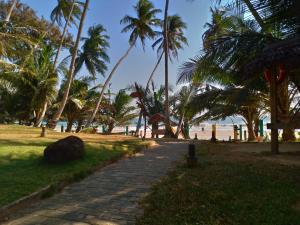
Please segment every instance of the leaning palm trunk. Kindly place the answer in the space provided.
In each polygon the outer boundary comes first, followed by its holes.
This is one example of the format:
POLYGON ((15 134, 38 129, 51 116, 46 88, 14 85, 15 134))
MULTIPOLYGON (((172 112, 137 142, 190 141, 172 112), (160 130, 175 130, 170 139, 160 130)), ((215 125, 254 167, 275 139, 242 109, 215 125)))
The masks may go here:
POLYGON ((181 128, 183 124, 184 118, 184 114, 182 114, 179 121, 175 135, 176 138, 178 138, 180 133, 181 128))
POLYGON ((36 121, 34 125, 36 127, 40 127, 45 116, 47 109, 48 104, 46 101, 43 106, 43 109, 42 110, 37 117, 36 121))
POLYGON ((58 58, 62 49, 63 43, 65 39, 66 31, 67 33, 67 28, 69 24, 74 8, 75 4, 75 1, 73 0, 72 6, 66 21, 65 24, 61 38, 59 47, 55 56, 54 64, 54 68, 56 68, 56 63, 57 65, 58 58))
POLYGON ((156 71, 162 59, 164 53, 162 53, 157 62, 148 80, 146 87, 146 92, 149 88, 150 82, 151 82, 156 71))
POLYGON ((250 0, 243 0, 243 2, 244 2, 251 13, 252 15, 255 19, 259 25, 262 29, 264 32, 265 30, 265 24, 263 20, 257 11, 254 7, 250 0))
MULTIPOLYGON (((163 55, 163 53, 162 53, 157 62, 148 80, 146 87, 146 92, 149 88, 149 87, 151 80, 152 80, 156 70, 157 70, 158 67, 162 59, 163 55)), ((138 136, 139 131, 141 127, 142 114, 142 110, 140 110, 138 122, 136 127, 136 131, 135 132, 136 136, 138 136)))
POLYGON ((77 55, 77 51, 79 44, 83 28, 84 22, 89 4, 90 0, 86 0, 83 12, 81 18, 79 27, 75 44, 72 56, 72 58, 69 71, 69 75, 67 79, 66 85, 61 103, 60 104, 59 108, 53 117, 51 121, 49 121, 49 125, 51 128, 55 128, 57 122, 60 118, 63 111, 67 102, 71 85, 73 80, 73 77, 75 69, 75 64, 77 55))
POLYGON ((5 19, 5 22, 9 22, 14 8, 15 8, 17 1, 18 0, 14 0, 10 8, 9 9, 9 10, 5 19))
POLYGON ((100 105, 102 101, 104 94, 104 93, 106 89, 109 84, 109 83, 117 69, 122 62, 128 55, 133 48, 134 47, 134 43, 132 44, 131 44, 129 48, 125 53, 119 60, 113 68, 111 72, 105 82, 100 93, 100 95, 96 105, 95 109, 94 109, 92 114, 86 125, 86 127, 92 126, 91 125, 100 107, 100 105))

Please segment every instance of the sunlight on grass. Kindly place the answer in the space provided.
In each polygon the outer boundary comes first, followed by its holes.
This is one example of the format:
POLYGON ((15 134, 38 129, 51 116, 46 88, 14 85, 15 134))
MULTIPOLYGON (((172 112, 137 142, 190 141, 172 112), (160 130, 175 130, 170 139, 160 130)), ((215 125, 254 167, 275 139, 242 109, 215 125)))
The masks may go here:
POLYGON ((0 191, 0 206, 3 206, 40 189, 50 184, 55 186, 62 182, 70 182, 80 180, 99 166, 108 161, 117 159, 126 153, 131 153, 143 147, 146 143, 134 138, 121 136, 107 136, 103 137, 100 135, 77 135, 85 141, 86 151, 85 157, 81 160, 72 162, 62 165, 50 165, 45 163, 42 158, 45 147, 49 144, 60 138, 66 137, 71 134, 62 134, 51 131, 48 131, 47 138, 39 138, 40 129, 24 127, 25 126, 0 126, 0 191))

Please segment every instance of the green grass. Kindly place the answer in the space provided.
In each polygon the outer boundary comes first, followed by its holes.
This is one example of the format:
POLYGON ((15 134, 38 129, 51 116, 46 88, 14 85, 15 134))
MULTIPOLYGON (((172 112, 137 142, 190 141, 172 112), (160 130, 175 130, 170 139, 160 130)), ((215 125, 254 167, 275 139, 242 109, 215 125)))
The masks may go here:
MULTIPOLYGON (((142 203, 145 210, 144 214, 138 221, 139 225, 151 224, 160 225, 238 225, 300 225, 300 180, 299 167, 290 167, 254 159, 250 159, 246 156, 242 158, 238 157, 220 156, 216 153, 209 152, 207 147, 202 147, 198 153, 200 160, 200 164, 197 168, 191 169, 181 165, 166 178, 155 186, 142 203)), ((214 148, 212 144, 209 148, 214 148)))
POLYGON ((81 137, 85 140, 86 148, 86 156, 82 159, 62 165, 50 165, 44 162, 42 157, 45 147, 59 138, 65 137, 66 134, 62 135, 52 132, 48 132, 48 138, 39 138, 40 129, 38 129, 15 126, 0 126, 0 207, 8 204, 22 197, 32 193, 48 185, 52 185, 54 191, 63 183, 68 183, 79 180, 86 176, 98 167, 109 161, 117 159, 126 153, 130 154, 132 152, 142 148, 146 143, 137 139, 120 137, 112 137, 112 141, 107 137, 103 138, 98 135, 85 135, 81 137))

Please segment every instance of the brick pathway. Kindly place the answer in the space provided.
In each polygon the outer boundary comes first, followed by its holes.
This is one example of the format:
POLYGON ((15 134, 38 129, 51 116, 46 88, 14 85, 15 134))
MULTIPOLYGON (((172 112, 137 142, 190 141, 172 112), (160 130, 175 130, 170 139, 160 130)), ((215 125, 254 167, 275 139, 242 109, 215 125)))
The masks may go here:
POLYGON ((78 183, 75 183, 67 187, 60 193, 48 199, 39 201, 31 207, 20 212, 10 221, 4 224, 19 225, 93 225, 113 225, 134 224, 136 216, 143 212, 138 206, 138 201, 148 192, 150 187, 158 180, 173 166, 175 162, 181 159, 187 148, 185 143, 161 143, 160 146, 146 150, 138 154, 133 158, 121 160, 102 169, 78 183))

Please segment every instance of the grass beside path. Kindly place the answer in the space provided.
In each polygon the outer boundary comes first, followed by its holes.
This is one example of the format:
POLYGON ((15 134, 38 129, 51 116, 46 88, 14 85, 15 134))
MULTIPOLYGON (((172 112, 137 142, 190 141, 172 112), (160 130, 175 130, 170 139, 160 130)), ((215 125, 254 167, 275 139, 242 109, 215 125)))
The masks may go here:
POLYGON ((55 188, 63 182, 67 183, 81 179, 98 167, 111 160, 115 160, 127 153, 129 154, 145 146, 148 142, 143 142, 138 139, 122 136, 106 136, 86 134, 82 134, 78 135, 85 141, 86 153, 84 159, 68 163, 64 165, 49 165, 44 162, 42 157, 43 151, 47 145, 57 140, 70 135, 71 134, 62 134, 51 131, 47 131, 47 137, 43 138, 39 137, 41 129, 32 128, 23 126, 8 126, 0 125, 0 207, 4 206, 22 197, 32 193, 50 184, 55 188))
POLYGON ((190 169, 181 165, 166 178, 155 186, 147 197, 143 200, 142 204, 145 210, 143 217, 140 218, 137 224, 142 225, 150 225, 154 224, 167 225, 262 225, 296 225, 300 224, 300 179, 299 166, 284 166, 273 162, 262 160, 260 155, 255 155, 235 153, 230 153, 227 148, 226 144, 219 144, 215 145, 211 144, 201 145, 197 153, 201 164, 196 168, 190 169))

